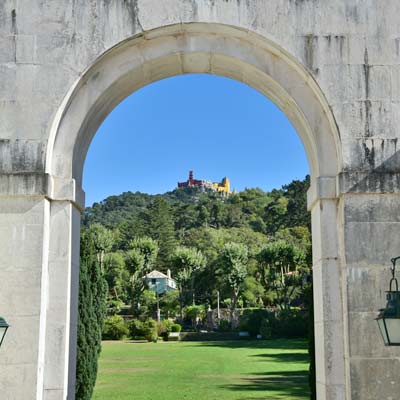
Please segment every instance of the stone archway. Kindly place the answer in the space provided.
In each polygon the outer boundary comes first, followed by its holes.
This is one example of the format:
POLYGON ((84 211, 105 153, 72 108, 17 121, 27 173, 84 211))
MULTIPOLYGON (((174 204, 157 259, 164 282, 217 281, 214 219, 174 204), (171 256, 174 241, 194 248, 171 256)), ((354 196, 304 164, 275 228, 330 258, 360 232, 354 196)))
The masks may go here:
POLYGON ((289 117, 302 140, 308 157, 312 178, 309 200, 312 217, 316 318, 315 323, 319 400, 371 400, 396 398, 400 390, 398 375, 400 349, 384 348, 373 318, 385 299, 387 261, 397 253, 400 246, 399 225, 400 170, 397 143, 400 136, 398 119, 400 99, 399 1, 391 0, 382 5, 354 0, 321 2, 284 0, 157 0, 29 1, 4 0, 0 6, 0 264, 0 313, 13 325, 1 349, 0 366, 0 391, 5 399, 73 399, 80 213, 84 204, 81 177, 86 150, 100 123, 117 103, 138 88, 158 79, 188 72, 212 73, 243 81, 271 98, 289 117))
MULTIPOLYGON (((71 238, 79 237, 79 208, 83 208, 82 173, 87 149, 100 124, 119 102, 134 91, 154 81, 176 75, 188 73, 206 73, 226 76, 248 84, 274 101, 288 116, 296 128, 304 145, 309 162, 312 182, 309 198, 309 207, 312 211, 314 250, 313 258, 315 281, 318 391, 321 398, 326 397, 328 392, 335 393, 336 398, 343 398, 345 387, 344 329, 342 316, 339 237, 341 230, 338 218, 337 177, 341 167, 340 157, 341 153, 339 137, 334 119, 320 89, 310 74, 286 52, 271 42, 253 33, 225 25, 196 23, 184 25, 174 25, 153 30, 119 44, 95 61, 74 86, 60 110, 54 123, 48 148, 46 170, 52 182, 53 191, 51 196, 59 201, 50 209, 50 238, 61 232, 71 238)), ((68 304, 76 304, 77 290, 78 246, 73 247, 73 241, 65 240, 64 248, 60 248, 60 241, 53 243, 50 239, 50 254, 67 254, 63 283, 72 281, 70 287, 60 288, 60 275, 53 276, 49 267, 49 281, 51 286, 56 286, 65 292, 65 313, 70 307, 70 313, 65 315, 65 337, 75 338, 76 310, 68 304), (71 274, 70 263, 74 267, 71 274)), ((51 347, 51 339, 54 335, 53 318, 61 312, 50 307, 47 316, 46 350, 49 367, 56 368, 54 354, 60 351, 60 342, 55 349, 51 347)), ((70 388, 73 388, 74 364, 73 340, 65 340, 64 367, 70 371, 70 388)), ((49 304, 54 303, 50 297, 49 304)))

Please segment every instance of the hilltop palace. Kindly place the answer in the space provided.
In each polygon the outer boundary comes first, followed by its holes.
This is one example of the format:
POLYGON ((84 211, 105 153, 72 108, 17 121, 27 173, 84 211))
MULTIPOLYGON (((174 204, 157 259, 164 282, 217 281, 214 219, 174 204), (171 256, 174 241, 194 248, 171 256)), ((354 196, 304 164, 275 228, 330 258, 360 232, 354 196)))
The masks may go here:
POLYGON ((178 182, 178 188, 193 187, 197 187, 203 190, 209 190, 217 192, 223 195, 229 195, 232 193, 230 189, 230 182, 228 178, 224 177, 221 182, 212 182, 209 180, 199 180, 193 178, 193 171, 189 171, 189 179, 184 182, 178 182))

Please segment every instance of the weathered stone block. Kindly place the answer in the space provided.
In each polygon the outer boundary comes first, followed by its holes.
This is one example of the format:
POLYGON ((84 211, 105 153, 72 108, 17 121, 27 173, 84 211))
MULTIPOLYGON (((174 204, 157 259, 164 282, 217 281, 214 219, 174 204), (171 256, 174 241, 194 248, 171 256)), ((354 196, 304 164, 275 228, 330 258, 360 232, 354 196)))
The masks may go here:
POLYGON ((10 36, 5 36, 1 37, 0 35, 0 64, 4 63, 10 63, 15 62, 16 56, 16 47, 15 36, 13 35, 8 35, 10 36))
POLYGON ((398 172, 384 172, 374 171, 370 172, 364 171, 347 171, 339 174, 338 179, 338 185, 339 193, 347 193, 370 194, 374 193, 384 195, 388 194, 399 193, 400 173, 398 172))
MULTIPOLYGON (((6 366, 0 365, 0 368, 2 373, 0 381, 0 390, 4 400, 27 399, 35 399, 36 393, 36 374, 31 372, 37 369, 36 363, 12 364, 11 363, 6 366), (10 391, 10 387, 13 387, 12 391, 10 391), (18 385, 14 383, 18 381, 18 385)), ((6 347, 2 346, 2 350, 6 351, 6 347)), ((5 342, 3 346, 7 346, 5 342)))
MULTIPOLYGON (((364 138, 389 139, 397 139, 399 133, 399 129, 397 111, 397 104, 387 99, 385 100, 363 100, 334 105, 333 108, 337 122, 341 125, 342 138, 346 141, 364 138)), ((344 156, 347 165, 353 165, 349 156, 350 152, 345 145, 343 150, 348 152, 344 156)), ((355 161, 354 168, 357 168, 357 164, 355 161)))
POLYGON ((16 63, 26 63, 30 64, 36 62, 36 40, 35 36, 31 35, 15 35, 16 45, 16 63))
POLYGON ((316 365, 316 376, 317 382, 329 387, 338 385, 339 386, 343 385, 344 375, 344 371, 340 366, 344 357, 344 344, 342 340, 342 335, 343 325, 338 321, 333 323, 328 321, 324 322, 315 322, 315 343, 316 365))
POLYGON ((398 233, 400 228, 400 223, 396 222, 350 222, 345 225, 344 235, 346 243, 353 243, 357 245, 346 247, 345 252, 346 261, 348 265, 368 266, 381 265, 387 265, 391 258, 398 254, 400 245, 398 233))
POLYGON ((386 298, 385 291, 389 289, 389 281, 390 277, 389 264, 390 260, 388 260, 386 265, 381 265, 357 266, 359 265, 348 266, 346 270, 347 275, 346 279, 347 283, 347 289, 348 303, 350 312, 364 312, 377 313, 379 309, 384 307, 386 304, 386 298))
POLYGON ((0 75, 3 79, 0 79, 0 101, 11 101, 15 102, 17 100, 16 83, 17 83, 16 78, 16 68, 14 64, 6 63, 8 64, 0 64, 0 75))
POLYGON ((345 148, 343 152, 343 166, 345 170, 368 171, 372 169, 376 172, 390 172, 397 173, 400 160, 397 147, 398 138, 392 138, 386 139, 378 137, 371 137, 369 138, 363 138, 344 140, 345 148))
MULTIPOLYGON (((348 315, 349 335, 350 340, 349 347, 349 353, 352 358, 381 358, 400 357, 400 347, 391 347, 385 346, 376 321, 377 312, 352 312, 348 315)), ((385 307, 385 303, 382 303, 381 307, 385 307)))
POLYGON ((343 196, 344 202, 344 211, 346 222, 400 222, 400 198, 399 194, 365 194, 363 195, 350 193, 343 196))
POLYGON ((341 321, 343 316, 343 309, 337 305, 341 303, 342 292, 341 294, 341 267, 338 260, 322 260, 313 266, 314 298, 315 322, 332 321, 341 321))
POLYGON ((374 358, 370 359, 366 358, 356 358, 351 361, 351 368, 350 375, 352 384, 351 387, 351 400, 395 400, 397 395, 400 391, 400 382, 398 378, 398 373, 400 366, 400 359, 391 358, 374 358))
POLYGON ((329 229, 328 221, 338 223, 337 217, 338 205, 336 200, 328 199, 324 199, 315 203, 311 211, 312 219, 313 260, 314 264, 318 263, 322 260, 327 259, 338 259, 339 257, 337 232, 335 230, 329 229))

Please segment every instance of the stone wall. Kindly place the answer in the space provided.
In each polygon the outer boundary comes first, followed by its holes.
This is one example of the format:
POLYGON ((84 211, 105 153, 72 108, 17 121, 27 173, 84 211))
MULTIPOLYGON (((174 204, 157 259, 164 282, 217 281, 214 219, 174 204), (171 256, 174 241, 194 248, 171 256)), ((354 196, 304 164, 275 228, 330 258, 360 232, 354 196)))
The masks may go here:
POLYGON ((86 151, 99 124, 119 101, 142 86, 164 77, 191 72, 203 72, 224 75, 243 81, 270 97, 291 119, 303 141, 310 164, 312 179, 309 200, 313 227, 318 399, 387 400, 397 398, 400 388, 398 377, 399 349, 384 347, 373 319, 377 310, 385 304, 388 260, 399 252, 399 159, 397 146, 400 114, 400 3, 396 0, 377 1, 373 0, 166 0, 2 0, 0 4, 0 191, 0 312, 12 325, 0 353, 0 391, 3 399, 73 399, 79 235, 79 212, 84 205, 81 177, 86 151))

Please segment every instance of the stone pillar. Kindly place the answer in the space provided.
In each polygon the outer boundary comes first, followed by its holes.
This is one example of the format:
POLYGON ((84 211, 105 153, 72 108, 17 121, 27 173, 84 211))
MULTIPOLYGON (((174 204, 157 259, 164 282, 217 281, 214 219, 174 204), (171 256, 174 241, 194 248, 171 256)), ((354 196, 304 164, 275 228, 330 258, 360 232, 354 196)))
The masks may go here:
MULTIPOLYGON (((2 400, 48 400, 75 399, 76 343, 79 277, 80 206, 76 202, 75 181, 57 181, 45 174, 28 174, 0 175, 0 280, 2 284, 0 292, 0 315, 4 317, 11 326, 0 350, 0 396, 2 400)), ((83 192, 78 192, 83 204, 83 192)))
POLYGON ((11 326, 0 350, 0 396, 2 400, 14 400, 41 399, 44 375, 44 355, 45 347, 44 332, 46 327, 47 295, 48 284, 47 263, 50 210, 50 203, 44 196, 36 195, 29 196, 7 195, 0 196, 0 279, 1 284, 0 297, 0 313, 11 326))
POLYGON ((49 294, 46 330, 46 350, 45 363, 46 373, 44 383, 43 400, 74 399, 75 395, 76 350, 77 332, 78 291, 79 287, 79 260, 80 212, 71 201, 63 201, 52 201, 50 212, 49 266, 48 270, 49 280, 49 294))
POLYGON ((399 371, 400 367, 400 347, 385 347, 375 320, 378 310, 386 305, 385 291, 389 288, 390 273, 389 269, 391 257, 400 255, 400 195, 393 193, 372 193, 348 192, 342 195, 344 227, 344 251, 346 262, 346 278, 347 306, 344 316, 348 329, 348 351, 346 355, 347 363, 350 367, 348 389, 352 400, 398 399, 400 391, 399 371))
POLYGON ((312 185, 308 194, 308 201, 312 216, 313 266, 313 281, 314 293, 315 335, 316 376, 317 396, 318 400, 342 400, 346 399, 345 390, 345 365, 343 311, 342 274, 342 259, 340 254, 339 245, 341 234, 339 217, 340 203, 336 196, 336 180, 333 176, 326 178, 318 178, 312 185))

